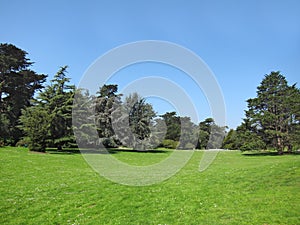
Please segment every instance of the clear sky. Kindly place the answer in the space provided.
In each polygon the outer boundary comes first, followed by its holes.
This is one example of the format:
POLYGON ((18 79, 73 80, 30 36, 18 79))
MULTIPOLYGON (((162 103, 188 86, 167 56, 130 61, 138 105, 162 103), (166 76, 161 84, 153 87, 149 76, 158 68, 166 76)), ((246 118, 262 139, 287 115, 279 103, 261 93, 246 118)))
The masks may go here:
MULTIPOLYGON (((245 100, 255 96, 257 87, 265 75, 273 71, 281 71, 286 77, 290 84, 300 82, 300 0, 263 0, 257 1, 251 0, 220 0, 194 1, 184 0, 180 1, 156 0, 122 1, 82 0, 64 1, 53 0, 49 1, 31 0, 0 0, 0 42, 13 44, 29 53, 28 57, 35 62, 33 68, 36 72, 48 74, 51 79, 61 65, 69 65, 69 75, 73 83, 78 84, 85 71, 97 58, 113 48, 126 43, 143 40, 160 40, 173 42, 189 49, 201 57, 215 74, 223 93, 226 105, 228 126, 234 128, 241 123, 246 107, 245 100)), ((145 75, 158 75, 165 72, 170 80, 176 74, 174 69, 146 65, 141 69, 128 68, 125 76, 120 76, 115 81, 120 84, 120 89, 128 80, 138 78, 138 72, 147 70, 145 75)), ((199 108, 201 121, 208 116, 207 103, 199 91, 190 86, 189 90, 195 104, 199 108)), ((169 106, 157 100, 155 110, 162 114, 169 106)))

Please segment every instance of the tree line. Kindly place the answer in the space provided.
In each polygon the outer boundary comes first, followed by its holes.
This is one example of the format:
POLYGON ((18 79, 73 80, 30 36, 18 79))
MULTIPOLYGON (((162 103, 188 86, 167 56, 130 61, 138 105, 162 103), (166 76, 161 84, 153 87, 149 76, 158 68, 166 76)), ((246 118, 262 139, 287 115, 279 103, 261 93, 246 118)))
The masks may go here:
POLYGON ((173 112, 168 112, 162 115, 158 115, 151 104, 137 93, 133 93, 128 96, 123 96, 118 93, 118 84, 104 84, 95 95, 91 95, 88 91, 79 89, 70 83, 70 78, 66 76, 67 72, 67 66, 61 67, 49 84, 45 85, 47 76, 43 74, 38 74, 30 69, 32 62, 27 58, 27 53, 11 44, 0 44, 0 145, 27 145, 31 151, 44 151, 48 147, 54 147, 60 150, 65 147, 76 147, 79 142, 81 147, 99 146, 112 147, 125 146, 140 150, 161 147, 175 149, 203 149, 220 148, 245 150, 266 149, 275 149, 281 154, 285 150, 292 152, 300 147, 299 132, 300 92, 296 85, 289 85, 284 76, 277 72, 272 72, 266 76, 257 88, 257 97, 247 100, 248 108, 245 112, 245 118, 240 126, 227 132, 225 127, 218 126, 212 118, 208 118, 197 124, 193 123, 190 117, 182 117, 173 112), (96 135, 91 134, 96 130, 96 135))

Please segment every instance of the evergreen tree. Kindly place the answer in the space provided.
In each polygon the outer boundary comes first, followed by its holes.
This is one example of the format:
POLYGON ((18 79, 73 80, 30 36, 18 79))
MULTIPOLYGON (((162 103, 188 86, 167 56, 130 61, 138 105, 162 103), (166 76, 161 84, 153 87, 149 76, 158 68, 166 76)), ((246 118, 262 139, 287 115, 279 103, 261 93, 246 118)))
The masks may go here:
POLYGON ((255 133, 270 147, 274 147, 281 155, 285 148, 292 149, 292 145, 295 144, 295 136, 299 130, 299 113, 300 97, 299 90, 295 85, 289 86, 285 77, 278 72, 271 72, 270 74, 265 76, 261 83, 257 88, 257 97, 252 99, 248 99, 248 109, 246 112, 246 119, 249 126, 247 127, 249 131, 255 133))
POLYGON ((228 133, 226 135, 223 141, 222 148, 226 149, 230 149, 232 150, 237 149, 236 145, 238 144, 236 142, 237 138, 237 134, 235 130, 234 129, 230 129, 228 133))
POLYGON ((208 118, 203 121, 199 123, 199 135, 197 147, 199 149, 206 149, 208 144, 210 133, 211 127, 214 122, 215 121, 211 118, 208 118))
POLYGON ((178 148, 181 149, 192 149, 196 148, 198 139, 198 129, 196 125, 192 122, 190 117, 180 117, 181 131, 180 139, 179 140, 179 144, 178 148))
POLYGON ((70 79, 66 77, 65 73, 66 73, 67 66, 65 66, 60 68, 60 69, 51 81, 51 84, 46 87, 38 96, 34 105, 24 110, 21 119, 22 125, 20 126, 27 136, 26 137, 29 142, 30 146, 34 146, 29 150, 45 151, 46 142, 48 146, 57 147, 60 151, 63 145, 68 146, 75 143, 75 141, 72 129, 72 108, 75 90, 74 85, 68 85, 70 79), (37 129, 38 126, 32 125, 31 121, 34 122, 35 118, 41 118, 41 130, 37 129), (39 139, 32 136, 35 132, 39 139), (47 126, 47 132, 45 132, 46 128, 47 126))
POLYGON ((266 149, 267 145, 260 135, 259 137, 259 135, 252 129, 249 122, 250 121, 245 119, 243 123, 239 126, 237 128, 234 136, 233 145, 235 149, 238 149, 242 151, 251 150, 259 150, 266 149))
POLYGON ((176 115, 176 112, 166 112, 166 113, 160 116, 161 117, 163 118, 166 124, 167 128, 167 132, 165 138, 167 140, 179 141, 181 129, 181 126, 180 117, 176 115))
POLYGON ((103 85, 97 93, 98 94, 94 100, 95 118, 96 127, 100 141, 106 147, 116 147, 116 144, 114 140, 115 136, 114 127, 113 129, 112 120, 112 115, 117 108, 120 107, 121 103, 121 94, 117 94, 118 89, 118 85, 114 85, 110 84, 111 85, 103 85))
POLYGON ((97 143, 98 139, 97 135, 95 135, 94 130, 96 130, 95 117, 95 112, 93 108, 93 104, 94 100, 87 90, 81 89, 76 89, 75 94, 72 111, 72 117, 73 131, 76 137, 76 141, 80 147, 85 147, 83 148, 91 147, 95 147, 97 143))
POLYGON ((29 107, 24 110, 22 110, 22 114, 20 117, 20 119, 22 123, 21 128, 26 136, 25 140, 28 144, 29 149, 32 151, 46 152, 45 151, 47 144, 47 139, 45 138, 49 137, 50 119, 50 118, 47 111, 39 105, 29 107))
POLYGON ((29 69, 32 64, 26 56, 28 54, 24 51, 11 44, 0 44, 0 115, 0 140, 1 138, 8 142, 14 144, 21 138, 22 134, 18 126, 19 124, 19 118, 23 109, 29 106, 35 92, 43 87, 42 85, 46 79, 46 75, 40 75, 29 69))

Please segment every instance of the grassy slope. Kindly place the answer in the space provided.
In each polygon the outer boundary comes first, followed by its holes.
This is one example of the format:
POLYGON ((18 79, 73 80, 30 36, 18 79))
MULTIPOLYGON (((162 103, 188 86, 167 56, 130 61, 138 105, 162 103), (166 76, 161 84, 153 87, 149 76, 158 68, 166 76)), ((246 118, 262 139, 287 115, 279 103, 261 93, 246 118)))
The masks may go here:
MULTIPOLYGON (((238 152, 221 152, 213 164, 203 174, 197 171, 202 152, 196 152, 188 164, 175 176, 160 184, 146 187, 135 187, 125 186, 113 183, 101 177, 88 166, 80 154, 40 154, 30 153, 20 148, 0 148, 0 192, 0 224, 299 224, 300 162, 300 157, 296 155, 274 156, 245 156, 238 152)), ((113 155, 118 158, 133 164, 148 164, 159 160, 169 154, 161 153, 145 153, 121 152, 113 155)))

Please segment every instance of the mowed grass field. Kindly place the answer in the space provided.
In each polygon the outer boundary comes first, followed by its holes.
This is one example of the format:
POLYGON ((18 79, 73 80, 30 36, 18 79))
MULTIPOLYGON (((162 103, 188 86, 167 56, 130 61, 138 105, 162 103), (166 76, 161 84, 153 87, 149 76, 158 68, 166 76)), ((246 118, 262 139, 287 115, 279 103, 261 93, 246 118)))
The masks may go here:
MULTIPOLYGON (((150 186, 140 187, 126 186, 111 182, 100 176, 87 164, 81 154, 55 153, 40 154, 28 152, 26 148, 13 148, 5 147, 0 149, 0 172, 1 176, 0 185, 0 224, 240 224, 300 224, 300 155, 285 155, 281 156, 269 155, 245 155, 237 151, 228 151, 220 152, 211 166, 201 174, 198 170, 199 165, 203 152, 196 151, 187 165, 174 176, 164 182, 150 186)), ((134 165, 146 165, 159 161, 168 156, 172 152, 142 153, 121 151, 115 152, 114 157, 134 165)))

